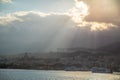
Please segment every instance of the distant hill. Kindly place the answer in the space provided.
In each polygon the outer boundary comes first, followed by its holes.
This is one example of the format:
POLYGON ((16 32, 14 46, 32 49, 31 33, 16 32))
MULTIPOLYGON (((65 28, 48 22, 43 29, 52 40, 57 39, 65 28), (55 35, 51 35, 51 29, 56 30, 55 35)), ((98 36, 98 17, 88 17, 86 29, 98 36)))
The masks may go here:
POLYGON ((97 50, 99 50, 108 52, 115 53, 120 53, 120 42, 115 42, 117 43, 113 43, 102 47, 97 50))
MULTIPOLYGON (((72 48, 62 49, 56 52, 51 52, 45 53, 41 52, 35 53, 28 53, 29 56, 40 58, 58 58, 69 57, 73 57, 85 55, 96 55, 94 54, 99 55, 109 55, 107 54, 111 55, 109 54, 113 55, 117 54, 120 55, 120 42, 116 42, 105 46, 103 46, 99 48, 95 49, 81 48, 82 47, 72 48)), ((21 54, 7 55, 3 55, 10 58, 11 57, 22 57, 26 54, 25 53, 21 53, 21 54)), ((0 55, 0 56, 4 56, 2 55, 0 55)))

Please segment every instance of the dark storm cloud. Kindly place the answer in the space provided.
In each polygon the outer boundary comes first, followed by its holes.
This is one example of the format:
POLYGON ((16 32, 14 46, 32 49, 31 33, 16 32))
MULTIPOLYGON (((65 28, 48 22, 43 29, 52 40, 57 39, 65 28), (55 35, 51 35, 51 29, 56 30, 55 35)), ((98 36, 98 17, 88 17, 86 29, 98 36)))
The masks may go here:
POLYGON ((89 14, 90 15, 86 16, 85 20, 88 21, 93 22, 91 21, 95 22, 93 21, 99 22, 112 23, 116 25, 120 26, 120 0, 81 0, 84 1, 89 7, 89 14))

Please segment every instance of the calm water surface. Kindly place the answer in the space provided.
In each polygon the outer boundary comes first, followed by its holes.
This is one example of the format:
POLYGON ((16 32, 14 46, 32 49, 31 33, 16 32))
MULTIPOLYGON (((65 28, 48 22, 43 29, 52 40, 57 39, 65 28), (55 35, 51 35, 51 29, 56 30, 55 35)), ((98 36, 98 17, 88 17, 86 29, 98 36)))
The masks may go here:
POLYGON ((109 74, 104 74, 94 73, 88 72, 72 71, 55 71, 39 70, 25 70, 9 69, 0 69, 0 80, 117 80, 115 79, 119 77, 119 75, 109 74))

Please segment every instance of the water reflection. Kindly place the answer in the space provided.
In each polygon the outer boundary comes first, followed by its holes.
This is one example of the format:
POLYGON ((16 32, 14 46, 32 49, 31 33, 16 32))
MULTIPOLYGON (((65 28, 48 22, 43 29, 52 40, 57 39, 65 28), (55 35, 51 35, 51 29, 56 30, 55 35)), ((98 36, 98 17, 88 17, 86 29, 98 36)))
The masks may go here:
POLYGON ((114 80, 114 79, 119 77, 119 75, 109 74, 104 74, 94 73, 88 72, 72 71, 53 71, 37 70, 20 70, 0 69, 0 80, 114 80))

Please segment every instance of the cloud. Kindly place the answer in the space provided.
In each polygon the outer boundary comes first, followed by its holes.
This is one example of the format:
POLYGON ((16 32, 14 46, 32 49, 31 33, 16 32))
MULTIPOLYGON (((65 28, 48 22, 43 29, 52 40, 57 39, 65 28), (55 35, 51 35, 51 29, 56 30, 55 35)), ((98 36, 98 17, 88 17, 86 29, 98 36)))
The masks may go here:
POLYGON ((72 18, 73 21, 77 23, 81 23, 85 17, 86 16, 89 14, 88 10, 88 6, 82 1, 78 2, 80 1, 75 0, 75 6, 68 11, 70 13, 68 13, 72 18))
POLYGON ((5 15, 7 16, 0 17, 0 23, 1 25, 5 25, 14 21, 18 21, 16 20, 21 21, 20 19, 14 16, 10 15, 5 15))
POLYGON ((23 16, 28 14, 31 13, 37 14, 43 17, 45 17, 53 14, 58 15, 65 15, 70 17, 73 22, 75 22, 76 26, 83 27, 83 26, 87 26, 88 24, 91 25, 91 26, 89 26, 91 31, 93 31, 94 28, 94 31, 101 30, 99 31, 104 30, 106 30, 110 28, 108 27, 112 28, 111 27, 109 24, 112 24, 112 27, 117 27, 115 26, 118 25, 120 20, 119 21, 117 17, 117 19, 115 18, 108 20, 110 19, 108 19, 104 16, 103 15, 99 17, 96 18, 95 15, 96 17, 95 13, 99 11, 94 10, 95 14, 93 15, 91 11, 92 10, 91 7, 93 5, 91 5, 94 0, 91 1, 91 4, 89 4, 89 1, 85 0, 84 1, 80 0, 75 0, 75 6, 72 7, 74 8, 69 9, 67 12, 63 13, 52 12, 50 13, 45 13, 37 11, 27 11, 15 12, 14 14, 10 15, 8 13, 8 15, 4 17, 0 17, 1 21, 0 24, 3 24, 4 25, 11 22, 12 21, 18 20, 19 21, 23 21, 19 18, 14 16, 17 16, 15 15, 19 16, 23 16), (96 25, 96 27, 94 26, 93 28, 92 24, 93 25, 96 23, 100 25, 96 25), (100 18, 103 17, 105 18, 100 18), (115 23, 116 21, 116 25, 115 23), (87 24, 85 24, 86 22, 87 24), (103 25, 104 24, 106 25, 103 25))
POLYGON ((18 53, 26 51, 35 52, 36 50, 36 52, 40 50, 41 51, 45 51, 49 46, 49 50, 50 49, 54 47, 55 49, 56 44, 54 42, 54 40, 57 40, 59 43, 57 43, 57 47, 60 47, 66 44, 65 40, 63 40, 65 38, 62 38, 63 36, 59 36, 60 40, 56 37, 60 34, 66 35, 65 37, 67 38, 67 36, 70 33, 66 30, 68 29, 69 31, 74 25, 74 24, 70 19, 70 17, 64 14, 54 13, 46 14, 46 13, 31 11, 27 12, 19 12, 11 14, 5 16, 0 18, 0 23, 1 21, 0 28, 0 45, 1 43, 0 49, 0 53, 10 53, 8 52, 14 53, 18 53), (59 41, 63 41, 62 42, 61 44, 59 41), (65 29, 65 33, 63 33, 64 31, 65 29), (52 45, 53 43, 54 45, 52 45))
POLYGON ((12 0, 0 0, 0 3, 12 3, 12 0))
POLYGON ((98 0, 81 0, 84 1, 89 7, 89 16, 88 14, 85 18, 86 21, 90 22, 94 22, 107 23, 111 23, 118 26, 119 28, 120 24, 120 14, 119 16, 120 12, 120 6, 117 4, 120 4, 120 1, 118 0, 100 0, 102 1, 98 0))
MULTIPOLYGON (((71 10, 70 8, 70 13, 69 13, 72 18, 72 20, 76 23, 78 27, 87 27, 85 26, 90 27, 91 32, 92 31, 96 31, 109 30, 111 28, 116 28, 117 26, 117 24, 113 23, 115 22, 111 20, 112 22, 106 22, 105 19, 102 19, 102 21, 97 20, 99 19, 92 20, 97 12, 100 12, 96 10, 100 10, 101 9, 97 9, 95 10, 94 8, 94 12, 95 14, 91 17, 92 12, 91 14, 91 10, 92 10, 91 6, 94 6, 96 9, 97 5, 95 4, 96 5, 92 4, 94 5, 87 4, 90 2, 87 0, 75 0, 75 5, 71 10)), ((105 18, 103 14, 102 16, 97 14, 97 16, 104 17, 105 18)), ((96 1, 92 0, 91 3, 94 1, 94 2, 96 1)))
POLYGON ((13 53, 32 52, 42 52, 46 51, 55 50, 58 48, 77 47, 87 47, 89 48, 96 47, 95 45, 97 44, 99 46, 116 41, 116 40, 120 40, 119 34, 120 32, 117 28, 112 28, 113 25, 111 24, 100 23, 92 22, 85 22, 81 23, 82 25, 78 24, 82 27, 76 27, 77 24, 71 19, 72 17, 67 14, 55 13, 45 13, 34 11, 24 11, 20 12, 17 12, 0 17, 0 45, 0 53, 13 53), (107 25, 108 26, 112 26, 109 30, 101 30, 108 27, 103 27, 107 25), (100 29, 101 31, 97 31, 95 33, 94 30, 96 30, 100 27, 96 27, 101 25, 101 29, 100 29), (91 31, 92 26, 95 26, 93 25, 97 25, 92 29, 93 31, 91 31), (97 35, 97 39, 96 41, 96 37, 97 35), (104 39, 104 41, 102 40, 100 39, 104 39))
POLYGON ((83 21, 80 25, 79 23, 77 27, 80 28, 78 27, 82 28, 85 27, 89 27, 89 30, 92 31, 104 31, 109 30, 114 28, 118 29, 116 25, 114 25, 111 23, 107 23, 93 22, 89 22, 83 21))
POLYGON ((21 17, 27 16, 25 15, 35 14, 41 17, 45 17, 49 15, 51 14, 49 14, 40 12, 32 11, 22 11, 20 12, 16 12, 12 14, 8 14, 4 16, 0 16, 0 24, 2 25, 6 25, 11 23, 15 21, 20 21, 21 22, 25 20, 21 18, 21 17))
MULTIPOLYGON (((120 21, 115 8, 115 13, 113 9, 108 12, 106 12, 101 9, 100 10, 98 5, 97 7, 97 2, 94 0, 90 1, 86 0, 82 1, 83 0, 75 0, 75 6, 64 13, 50 12, 52 13, 45 13, 38 11, 24 11, 16 12, 2 16, 0 16, 0 53, 13 53, 32 52, 42 52, 46 51, 55 50, 58 48, 78 47, 96 48, 97 47, 105 45, 110 43, 115 42, 120 40, 120 30, 118 26, 120 21), (93 3, 96 3, 94 9, 93 4, 93 3), (108 15, 107 13, 112 13, 108 15)), ((106 11, 107 7, 105 7, 106 11)))

